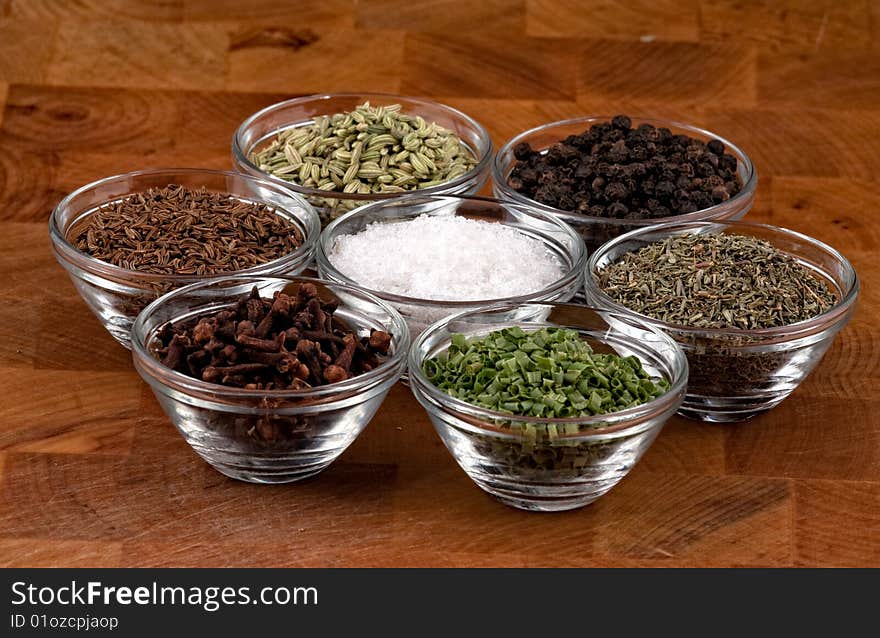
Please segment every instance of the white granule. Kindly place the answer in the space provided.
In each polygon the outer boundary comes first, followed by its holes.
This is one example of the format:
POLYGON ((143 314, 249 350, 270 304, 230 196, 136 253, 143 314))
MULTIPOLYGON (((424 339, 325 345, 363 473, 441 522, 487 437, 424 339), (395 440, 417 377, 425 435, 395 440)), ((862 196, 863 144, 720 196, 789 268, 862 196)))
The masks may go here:
POLYGON ((339 236, 329 256, 333 265, 349 278, 370 289, 409 297, 442 301, 478 301, 517 296, 540 291, 561 278, 565 272, 559 259, 541 242, 503 224, 473 220, 462 217, 422 215, 409 221, 370 224, 358 234, 339 236))

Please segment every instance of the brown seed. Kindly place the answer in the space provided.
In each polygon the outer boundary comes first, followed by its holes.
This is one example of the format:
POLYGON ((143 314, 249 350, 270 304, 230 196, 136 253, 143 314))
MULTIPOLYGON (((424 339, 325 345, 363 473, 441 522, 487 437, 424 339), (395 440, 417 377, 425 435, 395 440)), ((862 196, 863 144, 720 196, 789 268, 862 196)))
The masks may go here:
POLYGON ((135 194, 103 207, 93 214, 71 239, 78 249, 97 259, 128 269, 159 274, 192 274, 207 275, 238 270, 275 260, 295 251, 304 242, 300 230, 288 219, 269 206, 240 199, 228 194, 208 191, 204 188, 196 190, 172 185, 135 194))

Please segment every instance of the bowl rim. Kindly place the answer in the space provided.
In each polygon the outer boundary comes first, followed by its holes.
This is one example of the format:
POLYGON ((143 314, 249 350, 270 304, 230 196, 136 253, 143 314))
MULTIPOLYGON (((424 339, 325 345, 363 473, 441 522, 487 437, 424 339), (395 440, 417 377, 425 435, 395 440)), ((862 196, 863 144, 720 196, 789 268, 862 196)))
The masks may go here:
POLYGON ((732 212, 749 205, 754 198, 758 180, 757 170, 750 158, 742 149, 725 138, 706 129, 674 120, 658 118, 635 116, 630 117, 633 124, 651 124, 657 127, 676 128, 716 139, 725 145, 725 151, 731 151, 740 163, 744 165, 746 177, 739 192, 729 199, 713 206, 689 213, 658 218, 644 219, 622 219, 585 215, 552 207, 527 197, 514 190, 508 184, 501 158, 527 136, 554 128, 582 124, 586 125, 603 122, 610 122, 614 116, 606 115, 590 115, 546 123, 523 131, 511 138, 500 147, 492 162, 492 181, 501 198, 523 204, 531 205, 560 216, 570 223, 577 224, 596 224, 630 226, 652 226, 673 221, 706 220, 732 212))
MULTIPOLYGON (((569 225, 544 211, 534 211, 530 207, 489 197, 444 194, 424 195, 413 193, 393 201, 381 201, 362 206, 338 217, 325 227, 317 241, 315 260, 320 269, 339 281, 359 288, 397 304, 431 307, 473 308, 477 306, 485 306, 503 303, 523 303, 565 287, 569 283, 581 277, 587 261, 587 249, 581 236, 569 225), (367 287, 350 278, 335 267, 330 260, 324 245, 338 226, 357 215, 362 215, 384 206, 400 206, 407 202, 415 202, 422 199, 427 199, 432 201, 487 202, 506 208, 511 207, 522 213, 537 217, 540 221, 552 224, 555 229, 568 237, 575 252, 572 266, 566 269, 564 275, 541 290, 512 297, 470 301, 425 299, 389 293, 367 287)), ((408 217, 412 219, 427 213, 413 214, 408 217)))
MULTIPOLYGON (((272 270, 289 262, 295 262, 312 252, 320 234, 320 220, 317 213, 309 202, 300 196, 258 177, 234 171, 197 168, 159 168, 146 169, 111 175, 83 185, 66 195, 52 210, 49 220, 49 233, 53 245, 67 261, 88 272, 149 282, 197 282, 213 277, 224 277, 238 275, 258 275, 267 269, 272 270), (294 251, 276 259, 243 269, 199 275, 162 274, 124 268, 96 258, 78 249, 61 230, 57 217, 78 197, 89 190, 115 181, 150 176, 160 176, 164 174, 209 175, 213 177, 223 176, 246 180, 262 187, 268 187, 277 195, 289 198, 304 210, 305 219, 295 218, 303 228, 303 242, 294 251)), ((274 209, 288 209, 276 203, 254 198, 252 201, 264 203, 274 209)), ((129 196, 144 191, 132 190, 129 196)), ((92 209, 99 208, 107 203, 95 205, 92 209)))
MULTIPOLYGON (((630 314, 618 312, 604 308, 581 304, 562 302, 525 302, 496 304, 460 312, 435 322, 422 331, 412 342, 408 359, 408 374, 414 390, 420 391, 433 403, 448 411, 453 411, 458 419, 462 413, 470 417, 469 424, 487 433, 518 436, 515 432, 490 424, 491 421, 512 421, 537 425, 557 425, 576 424, 580 426, 598 425, 587 430, 571 434, 559 433, 558 440, 581 440, 614 433, 620 435, 631 429, 639 429, 644 427, 643 419, 662 412, 672 404, 681 402, 685 394, 689 372, 687 357, 679 344, 663 331, 630 314), (607 316, 650 332, 669 347, 674 354, 671 366, 677 373, 675 378, 669 379, 670 385, 667 391, 650 401, 622 410, 604 414, 580 417, 549 418, 514 415, 508 413, 481 407, 451 396, 442 391, 425 376, 417 355, 418 347, 435 333, 445 328, 451 323, 465 317, 531 307, 559 307, 590 311, 603 317, 607 316)), ((509 325, 499 323, 493 330, 501 330, 509 325)), ((577 329, 573 326, 561 325, 557 327, 577 329)), ((611 325, 608 330, 621 332, 611 325)), ((651 348, 657 356, 662 356, 651 348)))
MULTIPOLYGON (((265 398, 310 398, 319 399, 367 387, 372 382, 380 382, 396 368, 398 377, 403 373, 411 340, 409 328, 399 312, 386 302, 362 289, 323 279, 296 275, 267 274, 218 277, 184 286, 162 296, 155 300, 140 312, 131 329, 132 354, 137 368, 143 368, 142 376, 147 374, 165 387, 189 393, 220 395, 242 399, 265 398), (375 304, 388 314, 393 325, 388 327, 393 339, 398 338, 399 346, 390 357, 372 370, 339 382, 295 390, 254 390, 232 387, 200 380, 165 366, 148 351, 143 327, 150 315, 169 301, 197 290, 222 283, 264 283, 271 280, 282 281, 289 283, 312 283, 329 288, 337 288, 375 304)), ((230 295, 231 300, 239 297, 230 295)))
MULTIPOLYGON (((234 164, 246 174, 254 173, 274 184, 287 188, 305 197, 373 202, 397 198, 413 193, 440 194, 467 184, 488 169, 494 155, 494 144, 488 130, 479 122, 465 113, 444 103, 424 98, 379 92, 375 93, 343 92, 339 93, 318 93, 294 98, 275 103, 263 108, 246 118, 238 127, 233 135, 231 148, 234 164), (241 141, 245 132, 259 119, 276 111, 301 104, 335 99, 336 98, 356 98, 372 102, 374 100, 388 100, 392 103, 403 101, 440 108, 450 113, 453 117, 461 119, 476 130, 480 141, 487 144, 486 151, 473 168, 457 178, 428 188, 394 193, 345 193, 337 191, 328 191, 302 186, 294 182, 284 180, 263 171, 248 158, 251 149, 244 150, 241 141)), ((297 122, 291 122, 289 126, 276 129, 273 135, 287 129, 305 125, 314 120, 304 120, 297 122)), ((479 149, 471 149, 475 152, 479 149)))
MULTIPOLYGON (((771 338, 782 337, 787 341, 798 337, 805 333, 840 321, 855 302, 859 292, 860 282, 857 273, 847 258, 833 247, 815 238, 787 228, 761 223, 737 220, 707 220, 669 223, 631 230, 605 243, 589 258, 584 275, 584 284, 587 295, 603 306, 617 312, 633 315, 662 329, 682 334, 715 337, 730 336, 771 338), (831 256, 853 280, 849 290, 842 291, 834 305, 826 311, 808 319, 778 327, 754 329, 724 328, 699 328, 666 322, 634 311, 616 301, 601 289, 596 282, 594 275, 597 262, 619 245, 633 238, 652 233, 662 233, 664 237, 671 236, 672 231, 699 228, 716 228, 720 226, 748 229, 760 228, 807 243, 831 256)), ((822 274, 831 281, 835 279, 822 269, 822 274)), ((796 258, 796 254, 782 251, 796 258)))

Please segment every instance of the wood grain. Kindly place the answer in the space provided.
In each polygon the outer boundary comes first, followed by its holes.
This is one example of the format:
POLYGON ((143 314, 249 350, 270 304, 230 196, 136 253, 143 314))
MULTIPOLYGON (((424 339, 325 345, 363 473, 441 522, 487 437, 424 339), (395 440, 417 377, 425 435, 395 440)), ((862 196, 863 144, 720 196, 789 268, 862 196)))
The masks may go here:
POLYGON ((769 52, 795 51, 804 52, 843 49, 864 49, 876 41, 876 30, 872 23, 872 1, 837 2, 833 0, 813 0, 809 2, 794 0, 715 0, 700 4, 701 39, 708 42, 749 41, 769 52))
POLYGON ((523 32, 525 24, 525 0, 484 0, 477 2, 466 0, 413 0, 407 3, 396 0, 373 0, 356 4, 356 27, 363 29, 380 29, 389 28, 400 29, 410 32, 431 32, 447 34, 465 31, 500 33, 504 31, 523 32))
POLYGON ((695 105, 726 103, 730 106, 751 106, 755 103, 756 83, 755 49, 751 46, 733 45, 710 45, 685 42, 636 42, 595 40, 586 42, 579 58, 578 94, 597 95, 617 100, 633 100, 644 95, 650 95, 657 101, 695 105))
POLYGON ((0 383, 0 566, 880 566, 880 267, 874 209, 880 184, 880 68, 877 63, 880 4, 861 0, 816 2, 741 0, 663 2, 540 0, 298 1, 118 0, 0 0, 0 383), (50 250, 46 223, 53 206, 75 187, 111 174, 150 167, 191 166, 230 168, 230 136, 247 115, 280 100, 314 91, 387 91, 426 96, 460 108, 485 124, 497 146, 526 127, 581 115, 627 113, 673 118, 703 126, 736 142, 752 157, 759 174, 758 196, 749 218, 793 228, 829 242, 853 260, 862 283, 858 310, 815 372, 778 408, 748 423, 720 427, 673 417, 646 456, 617 487, 590 507, 557 515, 535 515, 506 508, 476 488, 452 459, 408 389, 398 383, 366 430, 328 471, 304 483, 270 488, 231 481, 213 471, 186 445, 130 365, 130 354, 115 343, 81 302, 50 250))
POLYGON ((795 481, 795 542, 797 564, 811 566, 842 567, 857 567, 865 565, 877 565, 880 560, 880 486, 875 482, 845 482, 833 481, 795 481))
POLYGON ((107 86, 209 89, 221 89, 224 85, 226 53, 229 45, 229 34, 222 25, 194 23, 185 25, 108 20, 80 22, 64 21, 59 28, 55 50, 48 67, 47 78, 49 84, 89 86, 107 86))
POLYGON ((402 91, 408 94, 436 94, 473 97, 532 98, 571 99, 575 96, 575 73, 578 42, 567 44, 556 39, 530 37, 503 31, 491 39, 475 34, 453 35, 449 34, 415 33, 406 38, 404 54, 407 62, 403 71, 402 91))
POLYGON ((0 17, 0 75, 6 82, 41 82, 45 78, 57 30, 57 23, 54 19, 42 20, 13 19, 0 17))
POLYGON ((576 0, 527 0, 527 34, 542 36, 563 36, 617 39, 628 41, 652 42, 656 40, 673 41, 698 41, 700 37, 700 3, 696 0, 677 1, 673 0, 624 2, 609 0, 590 3, 588 7, 576 0))
POLYGON ((277 27, 269 24, 260 26, 244 26, 232 32, 233 44, 228 56, 227 87, 236 90, 273 90, 297 93, 342 92, 358 91, 395 93, 400 90, 400 75, 384 70, 405 67, 403 56, 404 33, 397 31, 379 29, 365 32, 344 29, 322 30, 311 28, 277 27), (333 72, 328 72, 328 60, 332 60, 333 72))

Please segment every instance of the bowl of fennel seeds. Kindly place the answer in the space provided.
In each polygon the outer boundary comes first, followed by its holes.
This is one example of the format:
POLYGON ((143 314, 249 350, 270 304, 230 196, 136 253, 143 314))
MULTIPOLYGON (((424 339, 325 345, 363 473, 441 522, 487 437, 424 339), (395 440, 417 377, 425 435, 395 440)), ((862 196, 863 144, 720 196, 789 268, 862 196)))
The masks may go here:
POLYGON ((317 215, 308 202, 287 190, 260 179, 231 172, 197 169, 157 169, 112 176, 84 186, 64 198, 51 213, 49 228, 55 257, 67 272, 84 301, 114 338, 130 349, 130 329, 137 314, 158 297, 178 287, 222 275, 299 274, 310 264, 321 227, 317 215))
POLYGON ((604 308, 633 313, 669 334, 685 350, 690 368, 688 391, 680 411, 682 415, 710 422, 732 422, 746 420, 770 409, 788 397, 818 364, 838 333, 852 317, 859 289, 859 280, 850 262, 832 247, 800 233, 768 225, 731 221, 673 223, 632 231, 608 243, 592 255, 587 267, 585 287, 587 301, 604 308))
POLYGON ((465 114, 448 106, 427 100, 394 95, 362 93, 315 95, 280 102, 255 113, 241 124, 233 137, 232 154, 235 168, 243 173, 263 178, 285 187, 312 202, 324 226, 343 214, 368 203, 395 198, 417 191, 422 194, 472 195, 478 192, 487 179, 493 148, 491 138, 483 126, 465 114))

